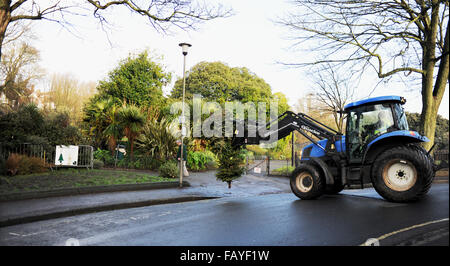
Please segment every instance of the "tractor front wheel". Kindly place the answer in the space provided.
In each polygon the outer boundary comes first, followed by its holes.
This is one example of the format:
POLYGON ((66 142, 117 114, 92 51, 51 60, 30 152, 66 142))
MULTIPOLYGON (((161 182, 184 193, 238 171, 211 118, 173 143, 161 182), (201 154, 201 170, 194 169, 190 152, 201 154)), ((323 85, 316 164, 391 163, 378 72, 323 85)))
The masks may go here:
POLYGON ((380 195, 389 201, 396 202, 409 202, 418 200, 426 194, 430 188, 434 177, 434 172, 432 163, 429 159, 427 154, 420 149, 411 145, 407 145, 386 150, 379 155, 373 164, 371 177, 374 188, 380 195))
POLYGON ((292 191, 295 195, 301 199, 308 200, 317 198, 321 196, 324 192, 325 187, 325 183, 318 170, 315 166, 307 164, 302 164, 294 170, 290 180, 290 184, 292 191))

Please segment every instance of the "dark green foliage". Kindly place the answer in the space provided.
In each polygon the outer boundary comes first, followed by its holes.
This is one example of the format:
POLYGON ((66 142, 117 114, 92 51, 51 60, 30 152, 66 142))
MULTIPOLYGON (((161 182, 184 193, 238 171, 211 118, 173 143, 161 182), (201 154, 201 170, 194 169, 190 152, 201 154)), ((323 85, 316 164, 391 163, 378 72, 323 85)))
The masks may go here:
POLYGON ((204 170, 208 168, 208 166, 213 166, 215 161, 214 155, 212 152, 208 151, 196 151, 192 152, 189 152, 187 158, 187 166, 189 169, 196 170, 204 170))
POLYGON ((171 178, 175 178, 179 176, 179 168, 177 162, 173 161, 174 160, 170 160, 165 162, 159 167, 160 176, 163 177, 171 178))
MULTIPOLYGON (((207 100, 212 100, 221 103, 236 100, 244 102, 252 101, 253 102, 268 102, 271 96, 271 88, 265 81, 249 71, 247 68, 232 68, 221 62, 201 62, 196 65, 190 70, 186 80, 186 96, 189 100, 195 94, 201 94, 207 100)), ((181 98, 182 94, 182 79, 178 79, 176 83, 171 95, 174 98, 181 98)))
POLYGON ((143 127, 145 123, 145 117, 137 106, 133 105, 124 106, 118 110, 118 114, 117 121, 118 119, 118 124, 123 131, 124 135, 127 137, 129 143, 131 160, 133 159, 134 149, 134 141, 140 134, 143 127))
POLYGON ((18 144, 27 143, 48 145, 52 146, 59 145, 75 145, 81 143, 83 140, 79 129, 69 124, 70 119, 68 113, 58 113, 54 112, 46 114, 39 110, 34 104, 20 106, 17 111, 12 111, 0 116, 0 140, 5 145, 13 146, 18 144))
POLYGON ((68 113, 49 113, 45 118, 45 133, 40 137, 46 137, 48 141, 51 146, 58 145, 75 145, 84 143, 84 140, 78 128, 74 126, 70 125, 70 117, 68 113))
POLYGON ((0 130, 0 138, 2 142, 6 142, 15 144, 27 142, 27 138, 31 136, 42 136, 44 133, 44 118, 42 114, 38 109, 36 105, 26 105, 21 107, 16 111, 12 111, 1 116, 0 117, 0 128, 3 130, 0 130))
MULTIPOLYGON (((101 82, 97 88, 99 92, 86 104, 83 110, 84 114, 82 126, 85 134, 93 140, 95 146, 103 148, 110 147, 110 150, 121 137, 126 134, 124 130, 131 134, 128 138, 133 143, 136 134, 133 133, 133 129, 124 124, 134 123, 130 119, 139 118, 136 114, 135 110, 140 108, 152 106, 162 110, 165 114, 170 112, 166 104, 167 99, 163 95, 162 87, 171 81, 171 74, 164 71, 164 67, 156 62, 152 61, 147 51, 145 51, 135 56, 131 56, 120 62, 118 66, 110 72, 107 79, 101 82)), ((132 149, 133 145, 129 147, 132 149)))
POLYGON ((166 160, 175 156, 177 148, 176 141, 177 140, 172 133, 175 130, 169 121, 163 118, 159 122, 156 117, 151 117, 153 118, 149 118, 143 127, 142 133, 136 140, 136 145, 139 150, 144 154, 158 160, 166 160))
POLYGON ((129 104, 135 104, 138 106, 161 105, 164 101, 162 87, 172 80, 170 73, 166 73, 161 65, 151 60, 151 59, 147 51, 145 51, 134 57, 131 56, 120 62, 119 66, 112 70, 109 74, 107 79, 101 82, 97 88, 99 92, 99 98, 104 98, 110 96, 119 101, 124 101, 129 104))
POLYGON ((103 167, 104 165, 103 161, 96 159, 94 159, 93 162, 93 168, 95 169, 99 169, 103 167))
POLYGON ((114 158, 110 151, 97 148, 96 152, 95 150, 94 153, 94 159, 102 162, 106 165, 113 166, 114 164, 114 158))
POLYGON ((106 99, 100 99, 97 95, 92 98, 85 106, 83 110, 84 114, 83 119, 81 126, 84 134, 92 140, 94 146, 98 147, 103 148, 107 146, 108 134, 104 134, 105 131, 110 124, 110 120, 108 119, 108 115, 111 109, 120 104, 119 100, 116 102, 111 96, 106 99))

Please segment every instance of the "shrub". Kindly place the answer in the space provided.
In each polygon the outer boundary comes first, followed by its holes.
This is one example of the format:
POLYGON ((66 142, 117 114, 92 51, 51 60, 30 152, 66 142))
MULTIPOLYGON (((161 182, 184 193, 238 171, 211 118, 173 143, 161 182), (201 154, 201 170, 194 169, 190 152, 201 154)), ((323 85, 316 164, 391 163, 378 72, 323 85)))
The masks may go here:
POLYGON ((22 157, 18 154, 13 153, 9 155, 9 156, 5 163, 5 166, 6 172, 8 175, 12 175, 12 176, 17 174, 19 169, 19 165, 21 158, 22 157))
POLYGON ((170 178, 176 178, 178 175, 179 177, 179 168, 177 162, 171 160, 164 163, 159 167, 160 176, 170 178))
POLYGON ((46 172, 47 168, 43 159, 36 157, 30 157, 23 155, 24 156, 19 156, 21 157, 18 168, 18 174, 23 175, 25 175, 35 173, 39 173, 46 172))
POLYGON ((215 161, 209 161, 208 163, 207 161, 206 168, 209 169, 217 169, 218 167, 218 163, 215 161))
POLYGON ((158 169, 162 162, 162 161, 159 160, 151 157, 151 156, 140 155, 138 158, 139 163, 140 161, 139 169, 146 169, 153 170, 158 169))
POLYGON ((128 166, 129 160, 125 158, 117 162, 117 166, 121 168, 128 168, 128 166))
POLYGON ((143 128, 143 133, 136 140, 137 147, 140 151, 148 156, 157 160, 165 160, 174 157, 176 154, 177 149, 176 140, 177 140, 173 133, 175 131, 174 126, 170 121, 164 118, 162 118, 159 122, 156 116, 147 121, 143 128))
POLYGON ((214 165, 215 161, 215 157, 213 153, 209 151, 197 151, 193 152, 189 152, 188 154, 187 161, 187 167, 193 170, 202 170, 207 169, 208 165, 214 165))
POLYGON ((6 172, 10 175, 15 175, 19 174, 23 175, 35 173, 41 173, 47 171, 48 169, 43 159, 36 157, 29 157, 24 155, 14 154, 10 154, 10 155, 5 163, 6 172))
POLYGON ((103 161, 96 159, 94 159, 93 162, 93 168, 95 169, 99 169, 103 167, 104 165, 103 161))
POLYGON ((24 156, 24 158, 27 158, 30 164, 29 171, 30 175, 32 173, 42 173, 47 171, 48 169, 44 160, 40 158, 36 157, 30 157, 24 156))
POLYGON ((104 164, 109 165, 114 165, 114 158, 111 153, 111 152, 107 150, 103 150, 98 148, 94 153, 94 159, 101 160, 104 164))

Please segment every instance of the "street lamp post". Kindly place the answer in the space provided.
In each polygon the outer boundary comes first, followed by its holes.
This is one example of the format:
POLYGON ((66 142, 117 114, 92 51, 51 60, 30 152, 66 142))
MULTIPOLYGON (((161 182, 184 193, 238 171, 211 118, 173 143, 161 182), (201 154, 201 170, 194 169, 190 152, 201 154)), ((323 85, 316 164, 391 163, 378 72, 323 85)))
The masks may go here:
POLYGON ((186 63, 186 56, 188 52, 187 52, 189 47, 191 47, 191 44, 185 43, 180 43, 179 45, 182 49, 182 53, 184 57, 183 70, 183 86, 182 107, 182 111, 181 122, 182 126, 181 133, 181 138, 180 159, 180 181, 179 185, 181 189, 182 186, 184 165, 183 159, 184 161, 183 154, 183 140, 185 133, 186 135, 185 120, 184 112, 185 102, 185 79, 186 69, 185 71, 186 63))

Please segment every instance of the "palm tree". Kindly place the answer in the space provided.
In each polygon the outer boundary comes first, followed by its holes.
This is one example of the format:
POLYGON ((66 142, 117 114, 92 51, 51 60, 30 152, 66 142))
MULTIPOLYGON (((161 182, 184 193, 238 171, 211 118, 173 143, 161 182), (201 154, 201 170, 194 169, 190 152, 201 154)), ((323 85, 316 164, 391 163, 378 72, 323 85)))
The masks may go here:
POLYGON ((123 130, 124 135, 127 137, 130 145, 130 156, 133 160, 133 152, 134 140, 138 137, 145 122, 145 118, 138 107, 134 105, 123 106, 123 107, 119 109, 117 119, 119 124, 123 130))
POLYGON ((108 103, 107 100, 99 100, 97 101, 92 101, 87 104, 84 109, 84 115, 83 122, 85 126, 85 130, 87 135, 91 136, 94 141, 96 146, 100 146, 103 140, 103 132, 106 126, 105 119, 104 115, 108 107, 108 103))
POLYGON ((115 105, 113 105, 107 110, 105 115, 109 125, 103 130, 103 134, 108 138, 108 143, 110 150, 114 156, 114 150, 116 147, 117 141, 120 137, 122 130, 120 123, 119 125, 118 116, 118 107, 115 105))

